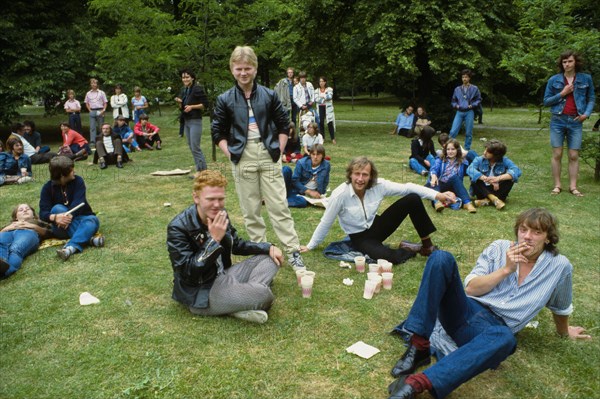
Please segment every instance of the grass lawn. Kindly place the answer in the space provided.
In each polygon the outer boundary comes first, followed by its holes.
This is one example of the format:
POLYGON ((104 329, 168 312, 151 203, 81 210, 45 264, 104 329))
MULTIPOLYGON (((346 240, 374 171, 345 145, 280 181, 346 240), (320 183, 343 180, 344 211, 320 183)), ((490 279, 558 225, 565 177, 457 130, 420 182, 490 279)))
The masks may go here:
MULTIPOLYGON (((405 349, 399 339, 386 334, 407 315, 418 288, 425 259, 420 256, 394 269, 394 288, 368 301, 361 298, 365 275, 339 268, 337 262, 322 257, 323 246, 303 256, 306 264, 317 273, 312 299, 303 299, 291 268, 283 267, 272 287, 277 298, 265 325, 253 325, 228 317, 195 317, 171 298, 172 274, 165 243, 167 223, 191 203, 191 180, 184 176, 152 178, 151 171, 193 167, 192 158, 184 139, 179 139, 174 110, 164 109, 162 117, 155 113, 150 120, 161 128, 164 150, 132 154, 133 161, 120 170, 112 166, 103 171, 85 161, 76 163, 76 173, 85 178, 89 201, 99 217, 108 244, 102 249, 91 248, 62 263, 50 247, 30 256, 15 276, 0 282, 0 398, 387 398, 390 369, 405 349), (345 348, 359 340, 382 350, 368 361, 345 352, 345 348), (89 291, 101 300, 100 304, 83 307, 78 304, 79 293, 89 291), (341 283, 346 276, 356 281, 350 288, 341 283)), ((450 398, 593 398, 600 392, 599 266, 600 252, 600 185, 593 181, 593 169, 582 163, 579 186, 585 197, 578 199, 564 191, 560 196, 551 196, 549 132, 547 126, 538 125, 535 110, 496 109, 483 115, 485 124, 476 128, 473 149, 482 153, 482 137, 502 139, 509 147, 508 156, 523 169, 523 178, 515 186, 504 211, 484 207, 472 216, 463 210, 438 213, 427 207, 438 231, 433 238, 436 244, 456 255, 463 278, 471 270, 479 253, 494 239, 513 239, 512 227, 516 214, 532 206, 547 207, 560 218, 562 238, 559 247, 574 265, 574 312, 571 324, 585 326, 595 338, 588 342, 574 342, 557 337, 550 312, 544 309, 537 318, 540 327, 519 332, 517 351, 495 371, 488 371, 457 389, 450 398), (508 126, 513 130, 492 130, 485 126, 508 126), (518 130, 526 125, 540 130, 518 130)), ((357 101, 353 111, 348 101, 336 102, 338 145, 325 144, 332 161, 331 189, 344 181, 344 167, 351 157, 364 154, 374 159, 382 177, 396 181, 424 184, 426 180, 408 170, 409 139, 388 135, 399 108, 394 103, 357 101)), ((35 183, 0 188, 0 222, 8 223, 12 206, 25 201, 37 208, 40 188, 48 178, 47 165, 35 165, 35 183)), ((306 245, 323 212, 319 208, 292 209, 301 242, 306 245)), ((22 119, 33 118, 46 138, 49 131, 58 132, 60 117, 42 118, 36 110, 27 108, 22 119)), ((228 187, 227 209, 235 226, 245 234, 233 181, 228 187)), ((395 246, 403 239, 418 240, 409 221, 388 242, 395 246)), ((231 177, 230 165, 220 153, 209 165, 231 177)), ((209 160, 211 155, 208 119, 204 120, 203 150, 209 160)), ((336 222, 326 242, 342 239, 343 234, 336 222)), ((584 125, 588 135, 595 117, 584 125)), ((270 227, 268 238, 278 243, 270 227)))

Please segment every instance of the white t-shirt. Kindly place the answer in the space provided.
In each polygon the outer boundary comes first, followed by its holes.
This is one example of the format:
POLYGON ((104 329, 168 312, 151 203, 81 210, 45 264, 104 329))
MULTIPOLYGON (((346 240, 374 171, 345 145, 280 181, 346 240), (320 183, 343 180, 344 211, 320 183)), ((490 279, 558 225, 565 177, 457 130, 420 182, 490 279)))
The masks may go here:
POLYGON ((310 151, 313 145, 318 144, 323 144, 324 142, 323 137, 320 133, 314 136, 310 136, 309 134, 305 134, 302 139, 302 144, 310 151))

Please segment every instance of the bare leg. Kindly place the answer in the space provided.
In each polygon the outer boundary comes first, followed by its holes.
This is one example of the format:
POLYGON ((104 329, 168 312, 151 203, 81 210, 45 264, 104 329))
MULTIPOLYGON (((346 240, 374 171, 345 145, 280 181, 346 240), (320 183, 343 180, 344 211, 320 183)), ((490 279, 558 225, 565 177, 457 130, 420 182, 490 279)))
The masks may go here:
POLYGON ((561 172, 561 164, 563 149, 562 147, 554 147, 553 150, 551 163, 554 182, 554 187, 561 187, 561 178, 560 180, 561 172))
POLYGON ((569 182, 570 180, 569 189, 571 190, 577 188, 577 180, 579 168, 579 151, 570 149, 568 150, 569 164, 569 182))

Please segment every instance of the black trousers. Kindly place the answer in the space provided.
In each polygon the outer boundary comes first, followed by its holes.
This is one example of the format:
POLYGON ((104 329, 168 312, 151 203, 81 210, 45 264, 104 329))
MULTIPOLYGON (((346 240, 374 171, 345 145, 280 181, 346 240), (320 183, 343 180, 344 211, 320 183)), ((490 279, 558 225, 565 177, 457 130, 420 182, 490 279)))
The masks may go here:
POLYGON ((416 194, 410 194, 398 200, 384 211, 381 215, 377 215, 373 223, 370 228, 360 233, 350 234, 351 243, 356 249, 374 259, 385 259, 395 264, 403 263, 406 259, 406 255, 405 250, 397 248, 390 248, 382 243, 395 232, 408 215, 420 238, 426 237, 436 231, 436 229, 425 209, 422 199, 416 194))
POLYGON ((499 183, 499 188, 497 191, 493 189, 493 186, 487 186, 482 180, 478 180, 472 184, 473 192, 478 199, 482 199, 486 198, 490 194, 497 196, 500 200, 505 201, 515 182, 511 180, 504 180, 499 183))

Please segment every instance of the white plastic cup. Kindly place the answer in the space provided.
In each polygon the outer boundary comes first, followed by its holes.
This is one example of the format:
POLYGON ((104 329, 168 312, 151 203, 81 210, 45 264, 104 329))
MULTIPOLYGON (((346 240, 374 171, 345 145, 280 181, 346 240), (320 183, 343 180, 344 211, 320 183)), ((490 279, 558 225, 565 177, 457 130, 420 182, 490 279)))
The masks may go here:
POLYGON ((305 275, 301 277, 301 281, 302 293, 303 298, 311 298, 312 294, 312 290, 314 281, 313 277, 305 275))
POLYGON ((22 168, 20 169, 21 173, 22 178, 23 177, 28 176, 27 168, 22 168))
POLYGON ((378 276, 371 280, 372 281, 376 282, 375 294, 376 294, 380 293, 382 286, 382 281, 383 279, 381 275, 378 275, 378 276))
POLYGON ((365 283, 364 291, 363 296, 364 299, 372 299, 372 298, 374 294, 377 283, 374 281, 370 280, 366 280, 365 283))
POLYGON ((383 263, 380 265, 381 273, 388 273, 392 272, 393 263, 386 261, 387 262, 383 263))
POLYGON ((373 280, 378 276, 380 275, 376 272, 368 272, 367 275, 367 279, 369 280, 373 280))
POLYGON ((366 258, 363 256, 358 256, 354 258, 354 259, 356 271, 360 273, 364 273, 365 272, 366 258))
POLYGON ((393 279, 393 273, 389 272, 386 272, 382 273, 383 284, 383 288, 387 290, 391 290, 392 289, 393 279))
POLYGON ((379 273, 380 271, 380 265, 378 264, 369 264, 369 272, 374 272, 379 273))
POLYGON ((298 286, 301 286, 301 279, 307 271, 306 268, 301 268, 297 270, 296 271, 297 282, 298 286))

